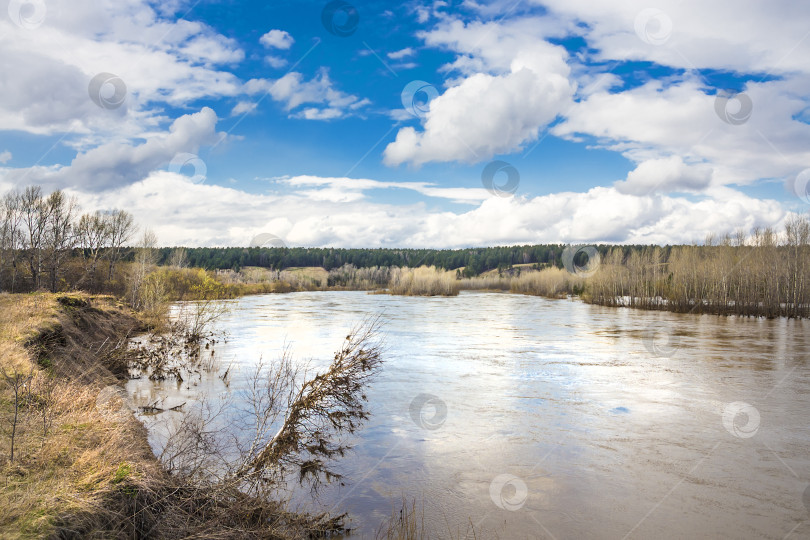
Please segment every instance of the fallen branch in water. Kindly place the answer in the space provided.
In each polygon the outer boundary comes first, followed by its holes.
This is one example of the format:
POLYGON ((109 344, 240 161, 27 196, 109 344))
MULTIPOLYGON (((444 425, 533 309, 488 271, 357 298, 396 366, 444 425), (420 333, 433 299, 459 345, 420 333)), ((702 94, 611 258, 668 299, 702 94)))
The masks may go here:
POLYGON ((169 411, 176 412, 186 405, 186 402, 184 402, 179 405, 172 407, 166 408, 158 407, 156 401, 155 403, 148 405, 140 407, 139 410, 142 414, 153 415, 158 414, 169 411))
POLYGON ((266 482, 281 481, 287 473, 296 472, 301 483, 308 479, 315 488, 323 478, 328 482, 342 477, 328 463, 333 459, 343 455, 351 447, 338 440, 341 434, 354 433, 369 416, 366 406, 365 386, 382 366, 382 346, 377 340, 379 329, 379 319, 367 321, 350 332, 327 370, 300 384, 296 382, 297 371, 287 353, 267 374, 266 388, 262 389, 264 399, 257 411, 255 437, 253 443, 243 456, 242 463, 234 473, 235 478, 266 482), (283 411, 285 415, 281 426, 273 437, 267 440, 266 431, 283 411))

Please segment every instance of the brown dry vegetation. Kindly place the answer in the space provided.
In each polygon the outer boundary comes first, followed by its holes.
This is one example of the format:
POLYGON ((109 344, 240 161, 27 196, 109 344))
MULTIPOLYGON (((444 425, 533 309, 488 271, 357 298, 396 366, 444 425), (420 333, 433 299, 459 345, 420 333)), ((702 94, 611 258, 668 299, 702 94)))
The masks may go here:
POLYGON ((525 272, 511 279, 510 290, 517 293, 543 296, 551 298, 564 298, 569 295, 576 294, 584 285, 586 280, 563 269, 553 267, 534 272, 525 272))
POLYGON ((14 462, 10 461, 9 425, 13 399, 7 387, 0 394, 0 420, 3 426, 0 441, 0 509, 0 530, 4 537, 38 537, 61 532, 63 536, 78 536, 94 521, 88 516, 104 514, 96 508, 107 508, 114 499, 118 507, 128 496, 125 492, 144 478, 158 473, 141 425, 133 418, 121 423, 110 422, 96 410, 96 397, 101 389, 118 381, 115 374, 121 367, 118 345, 139 323, 108 297, 95 297, 92 302, 105 310, 94 308, 77 296, 60 297, 50 294, 0 295, 0 368, 7 374, 14 372, 33 377, 25 389, 15 440, 16 449, 14 462), (86 354, 91 348, 99 355, 94 357, 86 354))
POLYGON ((289 268, 282 270, 273 270, 268 268, 252 267, 244 267, 239 272, 225 271, 216 277, 224 284, 229 292, 236 296, 247 294, 317 290, 326 288, 329 274, 325 269, 319 267, 289 268))
POLYGON ((389 285, 389 292, 393 294, 413 296, 456 296, 460 290, 460 283, 454 271, 445 271, 432 267, 422 267, 416 268, 392 268, 389 285))
POLYGON ((810 317, 810 222, 806 216, 788 219, 783 234, 779 235, 771 229, 757 230, 750 237, 741 232, 718 240, 707 238, 704 246, 677 246, 666 256, 661 248, 651 247, 628 254, 617 248, 611 249, 603 259, 598 271, 589 281, 585 296, 588 301, 604 305, 714 314, 775 317, 810 317))

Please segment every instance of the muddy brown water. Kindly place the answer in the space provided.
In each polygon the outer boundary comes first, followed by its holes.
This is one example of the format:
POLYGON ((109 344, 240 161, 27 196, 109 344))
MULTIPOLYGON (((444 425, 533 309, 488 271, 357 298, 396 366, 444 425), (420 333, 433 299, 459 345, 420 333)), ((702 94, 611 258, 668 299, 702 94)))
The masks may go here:
MULTIPOLYGON (((231 311, 217 324, 229 337, 213 347, 220 366, 233 365, 229 389, 214 374, 185 383, 132 380, 127 387, 137 405, 162 400, 168 407, 187 401, 186 410, 203 394, 239 397, 245 378, 258 359, 277 359, 285 345, 314 368, 327 365, 349 328, 367 316, 382 314, 387 348, 385 368, 368 392, 372 418, 352 441, 356 448, 338 464, 346 485, 326 487, 316 499, 292 489, 293 505, 306 510, 349 512, 356 530, 351 538, 373 538, 380 523, 399 510, 403 499, 415 502, 432 537, 476 538, 810 538, 810 321, 684 315, 598 307, 577 302, 507 294, 467 292, 453 298, 415 298, 348 292, 316 292, 248 297, 227 302, 231 311)), ((149 428, 153 448, 159 452, 166 426, 182 412, 140 417, 149 428)))

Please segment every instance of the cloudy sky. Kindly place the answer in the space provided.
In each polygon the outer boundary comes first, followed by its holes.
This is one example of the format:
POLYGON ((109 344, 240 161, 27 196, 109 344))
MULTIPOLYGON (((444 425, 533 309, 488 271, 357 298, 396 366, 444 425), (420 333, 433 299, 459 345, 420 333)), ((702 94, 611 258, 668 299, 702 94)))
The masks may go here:
POLYGON ((352 247, 448 247, 551 242, 674 243, 702 241, 706 234, 780 225, 787 216, 810 209, 810 3, 797 1, 515 0, 296 2, 193 0, 0 0, 0 192, 33 184, 75 193, 84 211, 124 207, 157 233, 162 244, 198 246, 246 245, 259 233, 277 234, 289 245, 352 247))

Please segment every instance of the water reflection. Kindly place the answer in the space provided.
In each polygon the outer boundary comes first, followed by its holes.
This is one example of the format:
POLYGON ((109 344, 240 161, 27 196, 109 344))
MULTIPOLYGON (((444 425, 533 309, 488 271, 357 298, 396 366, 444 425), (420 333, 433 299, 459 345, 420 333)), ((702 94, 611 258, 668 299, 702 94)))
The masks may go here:
MULTIPOLYGON (((635 311, 506 294, 464 293, 454 298, 414 298, 331 292, 249 297, 229 302, 233 309, 220 325, 229 333, 229 343, 216 346, 219 360, 235 365, 230 389, 214 378, 199 385, 132 381, 128 389, 139 399, 191 400, 200 392, 236 392, 257 359, 275 360, 289 344, 297 358, 308 359, 314 368, 326 366, 349 328, 367 316, 383 313, 388 351, 384 370, 368 394, 373 417, 355 439, 356 450, 339 464, 347 485, 327 488, 315 503, 302 494, 295 500, 304 508, 346 510, 355 518, 358 538, 372 537, 379 523, 400 506, 403 496, 423 506, 427 527, 438 536, 463 535, 473 524, 478 538, 638 538, 729 537, 784 538, 790 531, 796 538, 810 535, 810 519, 802 502, 810 468, 809 338, 806 321, 729 318, 635 311), (723 416, 731 402, 748 403, 760 416, 752 437, 738 437, 723 416), (677 337, 661 355, 644 344, 650 330, 677 337), (414 400, 419 400, 421 411, 413 415, 414 400)), ((745 427, 750 419, 741 413, 730 425, 745 427)), ((152 429, 154 445, 159 446, 158 429, 152 429)))

